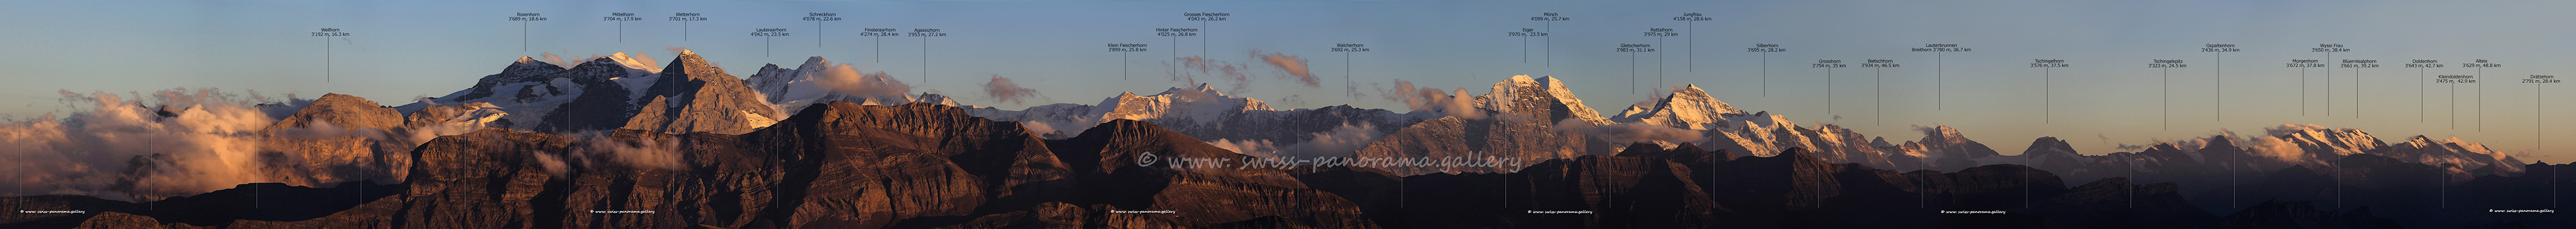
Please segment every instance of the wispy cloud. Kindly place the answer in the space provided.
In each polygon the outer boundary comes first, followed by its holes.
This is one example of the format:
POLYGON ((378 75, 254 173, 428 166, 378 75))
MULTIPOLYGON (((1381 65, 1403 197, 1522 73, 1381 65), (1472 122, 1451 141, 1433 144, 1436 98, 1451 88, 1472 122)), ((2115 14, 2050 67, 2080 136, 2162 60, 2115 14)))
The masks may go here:
POLYGON ((986 95, 998 102, 1010 102, 1016 104, 1023 104, 1026 99, 1037 96, 1038 92, 1036 90, 1023 87, 1007 78, 995 74, 987 83, 982 83, 986 95))
POLYGON ((910 100, 909 96, 912 90, 910 86, 882 71, 870 73, 861 74, 849 64, 843 63, 833 65, 814 77, 816 82, 835 91, 854 96, 867 97, 889 103, 899 103, 910 100))
POLYGON ((1303 83, 1306 87, 1319 87, 1319 79, 1310 72, 1308 67, 1307 60, 1299 57, 1274 52, 1265 54, 1258 50, 1251 51, 1254 58, 1286 72, 1284 78, 1303 83))
POLYGON ((559 56, 550 52, 541 52, 541 60, 542 60, 550 64, 556 65, 560 68, 570 68, 574 64, 566 62, 559 56))

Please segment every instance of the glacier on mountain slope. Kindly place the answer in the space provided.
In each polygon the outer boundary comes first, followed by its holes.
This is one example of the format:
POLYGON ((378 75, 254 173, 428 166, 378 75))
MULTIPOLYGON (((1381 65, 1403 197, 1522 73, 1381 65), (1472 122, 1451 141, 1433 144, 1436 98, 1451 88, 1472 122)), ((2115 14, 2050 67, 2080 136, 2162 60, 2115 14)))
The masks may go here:
MULTIPOLYGON (((1759 156, 1775 154, 1790 147, 1810 149, 1823 159, 1881 167, 1950 170, 1988 164, 2009 163, 2048 167, 2112 166, 2146 170, 2180 168, 2184 163, 2210 168, 2240 167, 2256 169, 2331 164, 2322 162, 2354 154, 2375 154, 2417 163, 2450 165, 2455 170, 2486 168, 2499 173, 2518 172, 2520 161, 2472 142, 2418 136, 2389 145, 2354 128, 2337 129, 2289 124, 2268 129, 2264 136, 2222 136, 2157 143, 2143 151, 2084 155, 2062 146, 2039 146, 2064 141, 2045 136, 2022 154, 2002 155, 1946 126, 1923 127, 1924 138, 1896 143, 1829 124, 1802 126, 1781 115, 1742 110, 1718 100, 1696 85, 1679 85, 1668 94, 1606 116, 1589 108, 1554 77, 1515 76, 1494 84, 1486 95, 1469 96, 1474 112, 1422 110, 1403 112, 1335 106, 1278 110, 1259 100, 1230 96, 1207 85, 1189 88, 1176 87, 1151 95, 1123 93, 1096 104, 1049 104, 1015 110, 963 105, 971 115, 1003 121, 1018 121, 1047 136, 1064 137, 1110 119, 1146 120, 1210 142, 1288 144, 1311 141, 1336 127, 1360 126, 1389 137, 1425 121, 1446 118, 1467 119, 1458 114, 1518 114, 1550 120, 1503 125, 1546 126, 1585 125, 1583 130, 1603 130, 1598 127, 1640 124, 1699 131, 1701 139, 1685 141, 1650 141, 1667 148, 1683 142, 1759 156), (2267 162, 2244 162, 2236 157, 2253 157, 2267 162)), ((642 101, 663 74, 620 53, 566 68, 523 58, 477 87, 399 107, 406 114, 428 105, 482 102, 513 115, 497 117, 510 128, 533 129, 542 121, 523 120, 546 116, 589 90, 595 82, 615 83, 630 101, 642 101)), ((913 94, 890 77, 857 73, 815 56, 793 69, 770 65, 741 81, 782 115, 818 102, 847 101, 879 105, 919 102, 960 105, 950 98, 930 93, 913 94), (845 76, 879 89, 901 90, 840 91, 828 82, 845 76)), ((1571 154, 1593 154, 1608 143, 1571 141, 1561 148, 1571 154)), ((736 111, 734 116, 757 117, 753 111, 736 111)), ((744 123, 775 122, 771 119, 744 123)))
POLYGON ((1875 167, 1931 169, 1949 171, 1990 164, 2021 164, 2063 172, 2089 166, 2128 167, 2132 170, 2213 169, 2235 167, 2259 170, 2276 169, 2295 165, 2332 166, 2328 161, 2348 155, 2369 153, 2430 165, 2451 164, 2453 169, 2490 168, 2498 173, 2519 172, 2520 161, 2473 143, 2457 140, 2434 140, 2420 136, 2396 145, 2384 144, 2355 128, 2330 129, 2311 125, 2287 124, 2267 129, 2266 136, 2245 137, 2226 134, 2209 138, 2156 143, 2146 151, 2082 156, 2056 137, 2042 137, 2022 154, 2005 155, 1965 137, 1958 129, 1940 125, 1922 128, 1924 139, 1894 144, 1882 138, 1861 138, 1861 134, 1829 124, 1801 127, 1783 116, 1758 111, 1749 114, 1713 98, 1696 85, 1681 85, 1665 96, 1633 106, 1610 118, 1614 122, 1651 124, 1708 131, 1707 138, 1694 143, 1710 149, 1734 150, 1749 155, 1771 155, 1792 147, 1808 149, 1822 159, 1845 163, 1859 163, 1875 167), (2267 157, 2252 161, 2232 157, 2267 157))
POLYGON ((873 73, 860 73, 847 64, 834 63, 816 55, 794 68, 783 68, 775 64, 766 65, 748 78, 743 79, 744 84, 766 97, 766 102, 775 104, 782 113, 792 114, 812 105, 837 101, 847 101, 864 105, 890 106, 916 102, 926 102, 952 106, 961 106, 958 102, 941 95, 926 93, 911 96, 909 86, 881 72, 873 73))
MULTIPOLYGON (((1440 115, 1432 112, 1396 113, 1379 109, 1358 109, 1347 105, 1279 110, 1269 107, 1266 102, 1255 99, 1231 96, 1209 85, 1202 84, 1193 88, 1170 88, 1157 94, 1141 95, 1130 92, 1106 98, 1096 105, 1064 103, 1034 106, 1020 110, 1004 110, 991 107, 965 106, 970 115, 1001 121, 1017 121, 1051 138, 1069 137, 1098 124, 1112 120, 1123 119, 1146 121, 1204 141, 1244 146, 1238 149, 1272 149, 1298 151, 1323 151, 1339 147, 1284 147, 1322 139, 1347 143, 1355 134, 1316 134, 1331 132, 1349 132, 1345 126, 1371 127, 1361 129, 1381 135, 1393 132, 1395 128, 1375 128, 1390 126, 1402 126, 1440 115)), ((1286 152, 1277 154, 1296 155, 1310 155, 1318 152, 1286 152)), ((1274 152, 1248 153, 1246 154, 1270 154, 1274 152)))
POLYGON ((522 57, 509 66, 501 73, 486 76, 474 87, 438 97, 425 98, 417 102, 396 107, 399 112, 409 113, 431 106, 445 104, 485 103, 517 115, 502 117, 511 129, 533 130, 545 120, 532 120, 546 116, 585 93, 587 86, 578 81, 602 80, 619 84, 619 88, 630 89, 629 97, 642 96, 641 87, 628 85, 650 85, 660 75, 648 67, 650 63, 639 63, 621 52, 607 57, 596 58, 568 68, 537 61, 529 57, 522 57), (596 72, 604 70, 613 74, 577 74, 596 72), (557 76, 569 72, 577 75, 557 76), (576 71, 595 69, 589 72, 576 71))
POLYGON ((396 108, 405 113, 443 104, 485 103, 515 115, 501 117, 500 127, 535 131, 566 132, 628 128, 675 131, 715 131, 723 133, 737 133, 783 119, 777 106, 762 100, 768 97, 741 85, 743 79, 729 76, 700 58, 693 51, 683 50, 667 67, 659 68, 622 53, 592 59, 569 67, 541 62, 529 57, 521 57, 498 73, 480 78, 475 86, 443 96, 422 98, 417 102, 396 108), (629 123, 651 101, 661 101, 664 96, 675 102, 661 104, 669 114, 658 114, 641 124, 629 123), (689 71, 705 76, 669 77, 662 70, 689 71))

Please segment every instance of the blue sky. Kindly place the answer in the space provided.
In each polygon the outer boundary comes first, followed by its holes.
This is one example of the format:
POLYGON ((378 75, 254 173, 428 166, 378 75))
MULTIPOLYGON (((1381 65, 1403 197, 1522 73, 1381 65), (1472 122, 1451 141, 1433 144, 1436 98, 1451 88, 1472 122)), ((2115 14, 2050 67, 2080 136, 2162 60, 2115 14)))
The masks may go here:
POLYGON ((693 49, 737 76, 747 76, 766 63, 793 65, 812 55, 895 75, 920 90, 959 96, 964 103, 1014 109, 1049 103, 1092 103, 1121 92, 1151 93, 1185 85, 1163 73, 1174 53, 1254 66, 1247 90, 1233 93, 1271 102, 1277 108, 1308 108, 1341 104, 1400 110, 1405 106, 1382 98, 1337 96, 1346 71, 1363 93, 1400 79, 1428 87, 1482 89, 1510 75, 1559 76, 1593 107, 1609 114, 1647 97, 1658 82, 1698 85, 1739 108, 1787 115, 1804 124, 1835 123, 1894 140, 1919 139, 1915 126, 1951 125, 2007 154, 2018 153, 2033 137, 2064 137, 2086 154, 2110 153, 2114 145, 2203 136, 2223 129, 2251 135, 2284 122, 2361 128, 2393 142, 2417 134, 2441 138, 2456 136, 2508 152, 2539 152, 2535 159, 2561 161, 2576 144, 2534 141, 2534 135, 2576 137, 2576 120, 2534 122, 2540 117, 2576 117, 2576 87, 2517 83, 2527 75, 2576 75, 2566 11, 2576 5, 2565 1, 1224 1, 31 1, 0 1, 0 72, 0 115, 17 119, 62 111, 57 90, 121 92, 206 87, 314 97, 326 92, 358 95, 392 106, 465 88, 518 57, 553 53, 571 58, 628 51, 670 61, 669 46, 693 49), (2422 69, 2428 75, 2476 73, 2457 64, 2483 58, 2505 66, 2485 71, 2482 110, 2476 84, 2460 84, 2458 116, 2450 114, 2446 85, 2432 84, 2419 104, 2417 70, 2399 66, 2416 59, 2441 61, 2450 67, 2422 69), (2333 59, 2378 59, 2384 67, 2361 69, 2357 86, 2352 68, 2306 69, 2284 67, 2292 59, 2325 59, 2308 49, 2327 42, 2351 49, 2333 59), (1253 51, 1298 56, 1324 81, 1314 88, 1278 77, 1287 74, 1250 57, 1253 51), (1003 103, 983 96, 979 84, 998 74, 1044 94, 1028 104, 1003 103), (1835 68, 1830 114, 1823 71, 1806 65, 1821 59, 1897 61, 1898 69, 1835 68), (1155 37, 1154 28, 1202 28, 1184 12, 1230 12, 1229 20, 1205 23, 1205 39, 1155 37), (940 28, 950 36, 922 38, 857 36, 863 28, 940 28), (1789 51, 1769 54, 1767 97, 1760 54, 1743 51, 1755 43, 1780 44, 1789 51), (1906 51, 1927 44, 1957 44, 1975 51, 1940 54, 1937 81, 1935 53, 1906 51), (2073 66, 2050 70, 2050 84, 2039 83, 2043 70, 2025 67, 2035 59, 2062 59, 2073 66), (1548 31, 1552 37, 1528 40, 1529 62, 1523 63, 1523 39, 1505 35, 1524 27, 1548 31), (1150 44, 1126 60, 1102 47, 1110 42, 1150 44), (2169 78, 2145 64, 2157 59, 2185 60, 2169 78), (1620 44, 1659 44, 1661 52, 1631 54, 1611 51, 1620 44), (765 40, 747 34, 757 28, 786 28, 793 35, 765 40), (341 41, 307 35, 326 26, 355 34, 341 41), (664 19, 676 12, 701 13, 710 20, 682 24, 664 19), (1371 52, 1343 54, 1326 50, 1341 43, 1367 44, 1371 52), (2242 51, 2220 54, 2198 52, 2204 44, 2236 44, 2242 51), (800 18, 816 12, 836 13, 845 20, 818 24, 800 18), (549 21, 525 22, 525 52, 517 13, 542 13, 549 21), (599 19, 615 12, 635 13, 647 20, 623 23, 599 19), (1548 24, 1528 19, 1550 11, 1573 19, 1548 24), (1655 27, 1685 34, 1660 40, 1640 34, 1655 27), (1698 12, 1712 19, 1688 24, 1670 18, 1698 12), (329 43, 329 82, 324 82, 325 42, 329 43), (2055 92, 2050 106, 2041 106, 2042 89, 2055 92), (2225 90, 2218 90, 2212 73, 2224 74, 2225 90), (1133 68, 1132 76, 1121 81, 1121 67, 1133 68))

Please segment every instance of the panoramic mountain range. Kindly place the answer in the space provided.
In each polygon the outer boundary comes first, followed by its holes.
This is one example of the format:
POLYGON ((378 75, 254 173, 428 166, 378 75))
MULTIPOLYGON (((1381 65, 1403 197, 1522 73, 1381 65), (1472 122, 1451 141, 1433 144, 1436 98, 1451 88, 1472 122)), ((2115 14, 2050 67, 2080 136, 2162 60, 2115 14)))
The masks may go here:
MULTIPOLYGON (((2006 155, 1949 126, 1920 127, 1922 139, 1893 141, 1829 124, 1801 125, 1786 116, 1733 107, 1694 85, 1676 86, 1663 96, 1608 114, 1587 106, 1557 77, 1510 76, 1478 96, 1462 89, 1404 88, 1385 97, 1411 105, 1407 111, 1336 106, 1282 109, 1203 85, 1148 94, 1122 93, 1093 104, 1059 103, 1012 110, 962 104, 944 95, 912 92, 898 80, 815 57, 792 68, 768 64, 747 77, 735 76, 684 50, 665 64, 646 63, 621 53, 566 65, 521 57, 462 90, 393 107, 346 94, 247 106, 146 104, 105 95, 92 112, 13 126, 67 132, 96 125, 166 125, 217 116, 252 124, 174 134, 245 141, 239 157, 123 150, 113 176, 72 180, 96 184, 0 198, 0 204, 25 211, 82 211, 62 214, 0 214, 0 227, 17 228, 1022 228, 1336 228, 1599 227, 1696 228, 1861 227, 2148 227, 2153 228, 2576 227, 2576 217, 2494 211, 2553 209, 2560 191, 2559 164, 2525 162, 2470 141, 2412 136, 2393 145, 2359 129, 2282 123, 2255 137, 2226 134, 2149 145, 2135 152, 2079 153, 2058 137, 2040 137, 2018 154, 2006 155), (202 174, 236 174, 248 182, 207 184, 202 174), (206 165, 196 160, 223 160, 242 169, 206 165), (136 124, 87 121, 117 116, 136 124)), ((50 151, 111 140, 8 140, 50 151)))

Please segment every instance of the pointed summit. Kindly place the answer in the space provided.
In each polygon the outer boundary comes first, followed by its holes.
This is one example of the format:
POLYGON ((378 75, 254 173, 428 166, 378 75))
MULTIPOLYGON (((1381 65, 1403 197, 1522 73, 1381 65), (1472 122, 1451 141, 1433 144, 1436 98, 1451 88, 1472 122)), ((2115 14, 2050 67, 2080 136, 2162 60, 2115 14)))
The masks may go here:
POLYGON ((1653 101, 1651 107, 1631 107, 1629 111, 1624 111, 1620 117, 1613 117, 1612 120, 1626 122, 1640 122, 1669 127, 1689 129, 1718 129, 1728 126, 1728 116, 1741 116, 1747 113, 1710 96, 1703 90, 1693 85, 1676 86, 1674 91, 1659 99, 1653 101))
MULTIPOLYGON (((544 81, 546 77, 567 70, 563 67, 536 60, 530 57, 522 56, 503 68, 500 73, 492 74, 479 78, 477 84, 471 88, 455 93, 437 98, 441 100, 456 101, 474 100, 493 96, 495 87, 506 84, 515 83, 544 81)), ((415 106, 405 105, 411 109, 417 109, 426 106, 415 106)))
POLYGON ((520 76, 541 75, 553 74, 556 71, 564 70, 564 67, 537 60, 526 56, 524 56, 513 61, 513 63, 505 67, 501 73, 496 75, 520 76))
POLYGON ((2052 136, 2035 139, 2021 155, 2029 166, 2051 171, 2072 171, 2078 167, 2081 167, 2086 159, 2075 150, 2066 141, 2052 136))
POLYGON ((683 52, 674 59, 657 80, 644 90, 645 94, 631 102, 640 108, 635 115, 624 123, 623 129, 636 129, 668 134, 683 134, 693 132, 710 132, 724 134, 742 134, 782 119, 785 115, 767 102, 752 88, 745 85, 744 79, 727 74, 721 69, 713 66, 692 52, 683 52))
POLYGON ((1925 136, 1920 142, 1929 148, 1948 156, 1960 156, 1964 159, 1971 159, 1999 155, 1996 151, 1982 144, 1967 138, 1956 129, 1945 125, 1937 125, 1929 128, 1921 128, 1925 136))
POLYGON ((2070 144, 2063 140, 2052 136, 2045 136, 2034 140, 2025 152, 2035 154, 2073 154, 2075 153, 2070 144))
POLYGON ((1556 123, 1566 119, 1578 119, 1596 125, 1604 125, 1613 122, 1602 116, 1599 111, 1589 107, 1581 100, 1575 97, 1561 80, 1548 76, 1533 79, 1525 75, 1516 75, 1493 85, 1488 94, 1477 97, 1477 106, 1489 110, 1498 111, 1508 114, 1521 114, 1543 119, 1548 123, 1556 123))
MULTIPOLYGON (((701 57, 693 52, 685 50, 678 55, 668 64, 661 70, 666 73, 676 72, 687 77, 704 77, 720 75, 728 76, 720 69, 707 62, 701 57)), ((734 81, 740 81, 740 78, 733 78, 734 81)))
POLYGON ((2323 156, 2337 156, 2358 154, 2380 150, 2388 146, 2375 137, 2356 128, 2331 128, 2310 124, 2290 124, 2286 123, 2278 126, 2265 128, 2268 135, 2277 137, 2295 144, 2306 152, 2323 156))
POLYGON ((1936 125, 1935 127, 1926 130, 1927 139, 1936 140, 1962 140, 1966 139, 1957 129, 1944 125, 1936 125))
POLYGON ((808 68, 821 67, 830 61, 825 58, 821 56, 812 56, 800 65, 800 69, 804 68, 808 68))

